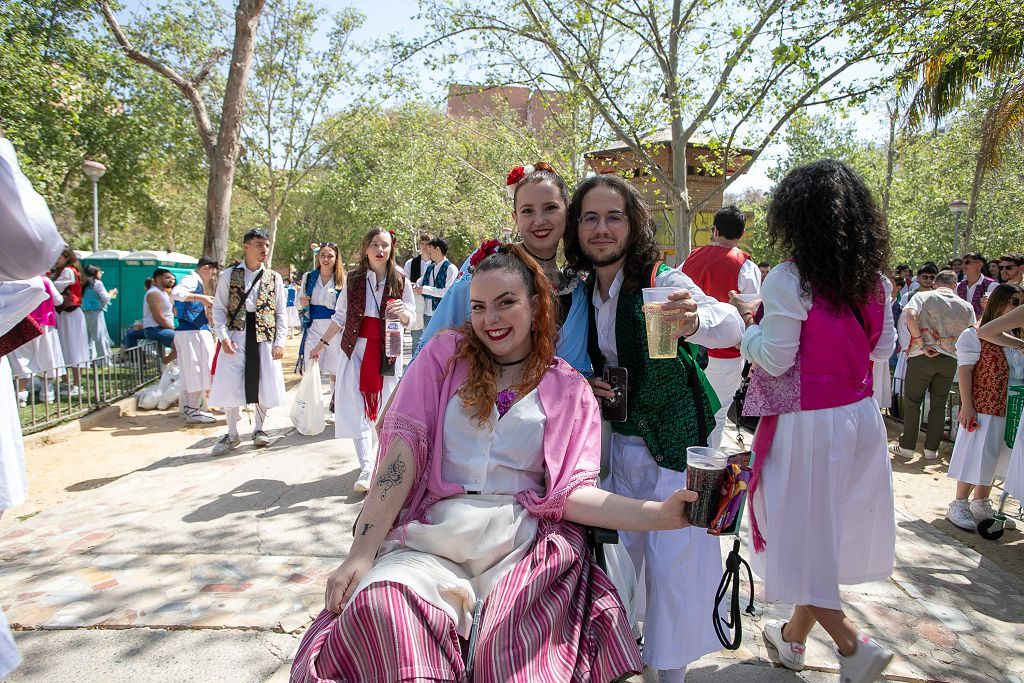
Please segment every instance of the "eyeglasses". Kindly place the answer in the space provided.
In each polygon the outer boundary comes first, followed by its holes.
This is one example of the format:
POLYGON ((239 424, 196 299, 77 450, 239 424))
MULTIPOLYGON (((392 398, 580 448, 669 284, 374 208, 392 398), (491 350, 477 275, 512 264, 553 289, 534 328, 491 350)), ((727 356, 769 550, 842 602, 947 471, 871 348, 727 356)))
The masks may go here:
MULTIPOLYGON (((603 220, 609 229, 615 230, 624 228, 628 222, 625 215, 619 212, 613 212, 606 215, 603 220)), ((595 213, 589 212, 580 217, 579 224, 582 228, 589 230, 597 229, 601 222, 602 218, 595 213)))
POLYGON ((1021 267, 1015 264, 1006 265, 1000 264, 999 263, 998 268, 1000 271, 1009 270, 1016 268, 1017 268, 1021 267))

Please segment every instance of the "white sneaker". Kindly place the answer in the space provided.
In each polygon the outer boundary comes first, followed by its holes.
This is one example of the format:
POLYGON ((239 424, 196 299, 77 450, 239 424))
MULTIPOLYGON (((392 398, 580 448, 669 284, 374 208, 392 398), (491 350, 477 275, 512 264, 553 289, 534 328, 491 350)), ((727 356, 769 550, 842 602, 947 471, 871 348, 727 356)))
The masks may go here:
POLYGON ((934 460, 938 458, 938 453, 936 450, 932 450, 924 449, 924 458, 927 460, 934 460))
POLYGON ((237 435, 233 436, 229 434, 225 434, 213 447, 211 453, 215 456, 223 455, 237 447, 240 443, 240 439, 237 435))
POLYGON ((976 523, 971 511, 971 507, 967 500, 962 500, 956 499, 949 504, 946 514, 946 519, 958 527, 967 531, 976 531, 976 523))
MULTIPOLYGON (((976 524, 988 519, 994 519, 996 511, 990 499, 977 499, 970 501, 970 512, 976 524)), ((1012 530, 1017 528, 1015 521, 1007 516, 1003 524, 1004 529, 1012 530)))
POLYGON ((362 470, 353 487, 354 492, 359 493, 367 493, 372 475, 372 472, 366 470, 362 470))
POLYGON ((911 449, 904 448, 898 444, 894 444, 889 447, 889 452, 895 455, 908 459, 912 459, 914 456, 914 451, 911 449))
POLYGON ((783 628, 787 622, 782 620, 769 620, 765 625, 763 631, 764 639, 777 651, 781 663, 790 670, 800 671, 804 669, 805 644, 785 641, 782 634, 783 628))
POLYGON ((270 445, 270 439, 266 432, 262 430, 257 430, 253 432, 252 438, 252 442, 254 446, 260 447, 264 447, 270 445))
POLYGON ((862 633, 858 636, 857 649, 851 656, 845 657, 836 652, 840 665, 840 683, 874 683, 892 660, 893 654, 862 633))
POLYGON ((185 422, 190 424, 203 423, 211 423, 216 422, 216 418, 208 413, 197 410, 186 410, 185 415, 185 422))

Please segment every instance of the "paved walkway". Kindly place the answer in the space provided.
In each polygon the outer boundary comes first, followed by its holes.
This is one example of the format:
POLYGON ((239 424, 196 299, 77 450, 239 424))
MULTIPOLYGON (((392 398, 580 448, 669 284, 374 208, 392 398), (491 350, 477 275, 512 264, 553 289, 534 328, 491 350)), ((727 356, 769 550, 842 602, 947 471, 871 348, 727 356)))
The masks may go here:
MULTIPOLYGON (((14 628, 26 662, 9 681, 284 681, 300 634, 320 608, 325 580, 346 554, 352 525, 362 497, 350 493, 357 473, 351 445, 331 439, 332 426, 318 438, 302 437, 291 430, 284 407, 272 411, 267 429, 275 439, 269 448, 257 450, 245 445, 225 458, 210 458, 208 439, 23 522, 0 536, 0 605, 14 628)), ((898 515, 897 569, 891 579, 850 589, 851 616, 899 654, 886 678, 905 681, 1023 681, 1024 584, 926 523, 898 515)), ((760 620, 745 619, 745 643, 739 651, 706 657, 692 667, 688 681, 835 681, 836 661, 817 631, 808 649, 808 671, 797 675, 773 665, 760 637, 759 623, 786 612, 786 606, 767 605, 760 620)))

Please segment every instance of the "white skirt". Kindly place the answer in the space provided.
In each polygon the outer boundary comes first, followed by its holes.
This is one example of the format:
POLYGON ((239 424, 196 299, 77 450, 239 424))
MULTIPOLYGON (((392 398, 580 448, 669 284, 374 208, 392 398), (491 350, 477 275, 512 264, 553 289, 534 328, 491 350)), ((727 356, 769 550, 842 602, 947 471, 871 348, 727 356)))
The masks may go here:
POLYGON ((286 315, 287 325, 290 327, 301 327, 301 322, 297 308, 295 305, 286 307, 286 315))
POLYGON ((216 346, 212 332, 208 330, 180 330, 175 332, 174 343, 177 354, 177 363, 180 369, 180 380, 183 392, 188 393, 201 392, 211 389, 212 383, 211 366, 216 346))
POLYGON ((889 577, 894 567, 895 525, 892 479, 885 427, 875 399, 869 397, 850 405, 829 409, 796 412, 779 416, 776 434, 760 476, 760 482, 753 499, 758 525, 767 545, 761 554, 750 548, 752 569, 765 581, 765 601, 841 609, 839 584, 857 584, 889 577))
POLYGON ((63 354, 57 328, 49 326, 44 326, 44 333, 9 353, 7 357, 10 361, 12 370, 14 375, 23 375, 47 372, 52 376, 60 376, 65 374, 63 354), (49 372, 56 369, 56 372, 49 372))
POLYGON ((976 417, 978 428, 971 433, 959 426, 956 436, 947 476, 958 481, 975 485, 990 486, 995 478, 1005 477, 1012 450, 1004 443, 1005 418, 979 413, 976 417))
MULTIPOLYGON (((329 375, 333 376, 337 373, 340 355, 342 355, 340 348, 341 334, 337 334, 330 345, 326 346, 319 360, 319 364, 322 375, 329 375)), ((312 321, 307 333, 304 348, 304 353, 307 365, 309 361, 309 354, 323 336, 331 323, 331 319, 318 319, 312 321)))
POLYGON ((80 308, 70 312, 62 312, 58 313, 57 327, 65 364, 70 367, 84 367, 90 359, 88 338, 84 313, 80 308))
POLYGON ((112 342, 108 333, 105 321, 105 316, 103 310, 96 310, 84 312, 85 317, 90 358, 92 359, 105 357, 111 354, 112 342))
MULTIPOLYGON (((232 356, 221 351, 218 355, 216 373, 213 377, 208 405, 219 408, 242 407, 246 405, 244 372, 245 354, 245 331, 230 330, 228 334, 239 350, 232 356)), ((259 405, 266 408, 284 405, 286 401, 281 361, 272 359, 272 344, 268 342, 259 342, 258 349, 260 368, 259 405)))
POLYGON ((1024 414, 1022 414, 1007 470, 1003 489, 1020 501, 1024 498, 1024 414))
POLYGON ((22 434, 17 403, 12 378, 11 369, 6 357, 0 356, 0 510, 11 508, 24 503, 27 493, 27 485, 22 434))
POLYGON ((531 548, 536 539, 538 520, 517 503, 514 495, 458 495, 438 502, 429 510, 429 523, 409 523, 404 545, 396 541, 386 541, 371 568, 362 578, 352 596, 375 582, 394 581, 411 587, 422 599, 446 613, 464 639, 468 637, 477 598, 484 600, 499 582, 531 548))
MULTIPOLYGON (((347 438, 356 439, 372 436, 375 424, 366 417, 363 398, 359 390, 359 377, 363 356, 366 346, 366 340, 360 336, 350 358, 342 352, 339 356, 335 389, 335 438, 347 438)), ((396 363, 396 374, 392 376, 384 376, 380 404, 381 413, 398 384, 404 360, 400 358, 396 363)), ((340 333, 336 339, 340 346, 340 333)))
MULTIPOLYGON (((643 532, 619 531, 620 542, 632 560, 636 576, 645 578, 646 608, 637 605, 636 616, 644 622, 643 662, 654 669, 680 669, 705 655, 722 649, 710 619, 714 611, 714 597, 723 573, 720 539, 707 533, 703 528, 690 527, 683 529, 643 532)), ((675 491, 686 487, 686 473, 659 467, 653 459, 641 437, 612 433, 610 447, 610 475, 600 483, 603 489, 622 495, 644 500, 663 500, 675 491)))

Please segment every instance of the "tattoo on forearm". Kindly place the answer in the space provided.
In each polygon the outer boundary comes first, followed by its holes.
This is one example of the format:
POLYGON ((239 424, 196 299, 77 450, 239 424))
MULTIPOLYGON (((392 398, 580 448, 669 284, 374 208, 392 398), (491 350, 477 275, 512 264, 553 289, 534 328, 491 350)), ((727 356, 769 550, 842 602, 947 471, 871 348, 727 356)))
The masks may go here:
POLYGON ((373 527, 374 525, 370 523, 364 523, 363 525, 363 529, 360 535, 363 536, 367 535, 369 529, 373 527))
POLYGON ((377 484, 383 488, 380 497, 382 501, 385 500, 387 494, 390 489, 402 483, 403 477, 406 469, 406 465, 397 456, 393 463, 389 465, 386 471, 378 477, 377 484))

